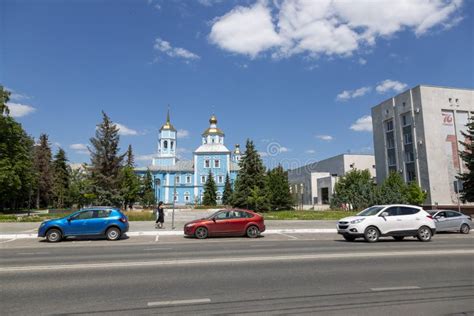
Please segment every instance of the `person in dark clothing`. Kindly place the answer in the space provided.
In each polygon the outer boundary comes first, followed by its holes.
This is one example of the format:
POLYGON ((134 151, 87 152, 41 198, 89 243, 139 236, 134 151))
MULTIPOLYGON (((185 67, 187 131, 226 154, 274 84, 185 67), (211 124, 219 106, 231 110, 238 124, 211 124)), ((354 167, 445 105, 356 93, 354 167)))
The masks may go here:
POLYGON ((164 212, 163 203, 161 200, 158 205, 157 209, 155 209, 156 219, 155 224, 156 222, 155 228, 163 228, 164 218, 164 212))

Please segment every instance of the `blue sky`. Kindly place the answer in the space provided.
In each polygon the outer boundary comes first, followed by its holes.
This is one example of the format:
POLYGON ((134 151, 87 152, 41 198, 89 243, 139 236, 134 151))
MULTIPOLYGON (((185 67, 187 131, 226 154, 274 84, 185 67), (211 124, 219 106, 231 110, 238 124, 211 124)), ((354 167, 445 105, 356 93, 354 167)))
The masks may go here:
POLYGON ((36 138, 42 133, 47 133, 54 148, 60 146, 65 149, 71 162, 89 162, 84 148, 100 120, 102 109, 122 127, 121 148, 133 144, 138 165, 146 165, 156 149, 157 132, 165 120, 168 103, 171 108, 171 120, 182 136, 178 142, 181 156, 188 158, 200 142, 200 134, 207 128, 210 115, 214 112, 226 134, 226 143, 230 149, 237 143, 244 145, 246 138, 253 139, 269 165, 282 161, 287 166, 295 166, 345 152, 371 152, 373 147, 369 116, 371 107, 407 88, 422 84, 473 88, 474 76, 473 1, 449 0, 372 1, 362 0, 351 3, 339 0, 295 1, 144 0, 140 1, 6 1, 0 3, 0 29, 1 39, 0 82, 14 92, 10 107, 27 132, 36 138), (269 147, 278 154, 268 154, 269 147))

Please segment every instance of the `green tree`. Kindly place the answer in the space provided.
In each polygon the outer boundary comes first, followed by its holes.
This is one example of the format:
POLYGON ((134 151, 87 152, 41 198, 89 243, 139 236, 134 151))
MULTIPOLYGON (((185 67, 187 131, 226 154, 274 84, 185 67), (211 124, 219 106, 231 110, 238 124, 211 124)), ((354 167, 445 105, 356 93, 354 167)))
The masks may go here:
POLYGON ((71 171, 70 183, 68 193, 68 205, 74 205, 80 208, 84 206, 90 205, 94 202, 96 197, 93 191, 92 181, 87 171, 88 167, 85 163, 84 165, 71 171))
POLYGON ((4 89, 3 85, 0 85, 0 115, 6 115, 8 116, 10 112, 8 107, 6 103, 9 101, 10 95, 11 93, 5 89, 4 89))
POLYGON ((459 180, 463 182, 463 189, 461 193, 461 198, 463 201, 474 202, 474 119, 471 118, 470 122, 467 125, 467 131, 462 133, 465 138, 465 141, 460 142, 465 149, 459 153, 464 163, 466 168, 465 172, 459 175, 459 180))
POLYGON ((120 172, 124 155, 119 155, 119 130, 116 125, 112 122, 105 112, 102 112, 103 117, 102 121, 97 127, 95 137, 90 139, 92 146, 90 149, 91 157, 91 162, 90 171, 93 188, 93 192, 96 196, 96 204, 103 205, 120 206, 122 198, 120 193, 120 172))
POLYGON ((134 203, 139 199, 140 191, 140 178, 135 174, 134 169, 134 158, 131 145, 129 145, 126 156, 126 165, 122 168, 120 173, 121 193, 124 208, 127 209, 128 207, 132 208, 134 203))
POLYGON ((355 169, 348 172, 338 180, 335 186, 333 196, 331 200, 331 208, 339 208, 345 205, 349 205, 354 209, 363 209, 373 204, 374 194, 374 182, 370 173, 368 170, 359 170, 355 169))
POLYGON ((423 191, 417 182, 413 181, 407 186, 406 193, 407 197, 407 201, 409 204, 421 206, 425 201, 427 197, 427 193, 423 191))
MULTIPOLYGON (((7 209, 17 209, 21 207, 29 206, 33 188, 35 185, 35 175, 32 168, 33 164, 32 160, 33 152, 33 139, 27 135, 22 126, 9 116, 0 115, 0 210, 7 209)), ((2 114, 5 111, 2 106, 2 114)))
POLYGON ((223 192, 222 203, 225 205, 230 205, 232 200, 233 191, 229 176, 227 173, 225 180, 224 190, 223 192))
POLYGON ((151 207, 156 203, 156 199, 154 190, 153 185, 153 178, 151 173, 149 169, 147 169, 147 171, 145 175, 142 180, 141 189, 141 204, 145 207, 151 207))
POLYGON ((217 205, 217 188, 213 175, 211 171, 209 171, 209 173, 208 177, 204 186, 203 199, 202 204, 205 205, 209 206, 213 206, 217 205))
POLYGON ((403 204, 408 203, 408 199, 407 192, 408 187, 399 173, 395 172, 391 172, 388 177, 384 180, 379 189, 379 193, 376 200, 377 204, 403 204))
POLYGON ((257 186, 255 186, 250 190, 250 194, 247 198, 247 204, 252 210, 257 211, 265 211, 269 210, 270 206, 267 196, 265 193, 265 189, 261 189, 257 186))
POLYGON ((269 171, 268 171, 266 179, 266 187, 267 197, 269 205, 272 210, 278 210, 291 209, 294 202, 293 198, 290 192, 290 188, 288 180, 288 175, 281 165, 279 166, 269 171))
POLYGON ((239 163, 240 169, 237 176, 232 201, 233 206, 242 208, 255 209, 256 205, 253 201, 256 199, 248 199, 252 194, 252 189, 255 193, 255 187, 258 188, 258 192, 262 194, 264 193, 265 185, 265 168, 260 156, 255 148, 254 144, 251 140, 247 140, 246 146, 246 150, 239 163))
POLYGON ((36 208, 44 207, 48 207, 50 205, 52 194, 53 182, 54 172, 53 174, 52 155, 51 148, 49 142, 47 134, 41 134, 39 138, 39 142, 34 148, 34 168, 37 176, 36 197, 36 208))
POLYGON ((54 206, 58 208, 63 208, 69 199, 68 199, 67 195, 69 191, 70 179, 70 168, 67 163, 68 162, 65 151, 61 148, 59 148, 58 151, 54 157, 53 166, 53 178, 54 180, 52 189, 53 193, 54 201, 54 206))

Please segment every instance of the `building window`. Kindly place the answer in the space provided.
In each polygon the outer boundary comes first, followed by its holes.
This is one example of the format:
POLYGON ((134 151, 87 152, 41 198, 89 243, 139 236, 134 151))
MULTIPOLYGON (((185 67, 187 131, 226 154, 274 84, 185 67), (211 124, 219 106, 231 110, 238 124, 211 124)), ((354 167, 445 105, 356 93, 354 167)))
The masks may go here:
POLYGON ((407 182, 411 182, 416 180, 416 176, 415 167, 414 163, 407 163, 406 166, 406 178, 407 182))
POLYGON ((207 158, 204 162, 204 167, 206 168, 210 168, 210 160, 208 159, 207 158))
POLYGON ((181 180, 179 175, 176 175, 175 177, 175 181, 178 185, 181 181, 179 180, 181 180))
POLYGON ((170 144, 172 145, 170 146, 171 150, 173 150, 174 144, 174 143, 172 140, 170 144))
POLYGON ((386 134, 386 145, 387 149, 390 149, 395 148, 394 132, 389 132, 387 133, 386 134))
POLYGON ((175 202, 179 201, 179 196, 177 192, 174 196, 174 200, 175 202))
POLYGON ((164 149, 167 149, 168 147, 168 142, 166 139, 163 144, 164 149))
POLYGON ((190 193, 189 192, 185 192, 184 194, 184 198, 185 202, 189 202, 190 200, 190 193))
POLYGON ((220 160, 214 160, 214 168, 220 168, 220 160))
POLYGON ((404 143, 405 145, 412 144, 412 136, 411 131, 409 132, 404 134, 403 137, 404 139, 404 143))
POLYGON ((206 181, 206 176, 201 176, 201 183, 205 183, 206 181))
POLYGON ((393 120, 390 120, 385 122, 386 131, 389 132, 387 131, 392 131, 393 129, 393 120))
POLYGON ((222 194, 219 190, 217 193, 217 200, 220 201, 222 200, 222 194))
POLYGON ((224 177, 222 176, 218 176, 217 180, 219 180, 217 182, 219 183, 223 183, 224 181, 224 177))
POLYGON ((405 161, 408 162, 413 162, 414 160, 414 153, 409 151, 405 152, 405 161))
POLYGON ((191 183, 191 176, 186 176, 186 183, 189 184, 191 183))

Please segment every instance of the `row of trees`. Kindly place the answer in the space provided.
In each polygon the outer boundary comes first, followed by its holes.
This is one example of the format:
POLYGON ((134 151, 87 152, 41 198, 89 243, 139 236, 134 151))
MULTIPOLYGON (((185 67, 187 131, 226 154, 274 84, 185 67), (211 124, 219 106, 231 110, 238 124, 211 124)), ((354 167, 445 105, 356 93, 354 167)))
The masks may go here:
POLYGON ((41 134, 37 142, 25 132, 21 125, 9 116, 8 102, 10 94, 0 85, 0 210, 8 209, 12 210, 33 207, 37 208, 50 207, 60 208, 93 204, 119 206, 126 208, 138 201, 147 206, 155 204, 155 198, 151 173, 147 173, 143 180, 134 173, 134 159, 131 145, 125 153, 120 154, 118 128, 104 112, 102 121, 97 127, 95 137, 91 138, 89 150, 91 155, 91 163, 78 168, 71 168, 64 150, 59 148, 53 157, 51 145, 46 134, 41 134))
MULTIPOLYGON (((233 189, 229 177, 226 177, 222 200, 223 205, 231 205, 235 207, 245 208, 258 211, 273 210, 290 209, 294 204, 293 198, 290 193, 287 172, 280 166, 267 171, 252 141, 247 140, 245 153, 239 163, 240 168, 233 189)), ((203 205, 216 205, 217 193, 217 188, 211 172, 204 186, 203 205)))

